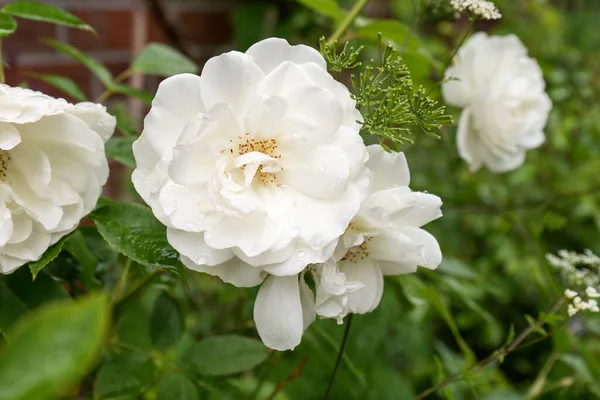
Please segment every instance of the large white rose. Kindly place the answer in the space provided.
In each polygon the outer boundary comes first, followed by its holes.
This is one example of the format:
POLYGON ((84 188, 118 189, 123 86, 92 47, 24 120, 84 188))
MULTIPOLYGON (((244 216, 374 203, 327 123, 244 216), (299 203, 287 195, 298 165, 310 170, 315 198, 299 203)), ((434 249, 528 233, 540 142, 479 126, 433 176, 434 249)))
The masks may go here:
POLYGON ((107 114, 104 107, 92 103, 70 104, 62 99, 56 99, 31 90, 0 85, 0 273, 10 273, 25 263, 39 260, 47 248, 75 229, 82 218, 94 208, 108 176, 108 165, 104 151, 104 143, 113 133, 116 123, 115 118, 107 114))
POLYGON ((526 48, 515 35, 501 36, 489 36, 484 33, 476 33, 459 50, 454 63, 445 73, 446 80, 442 87, 443 95, 447 103, 463 108, 458 126, 457 141, 460 156, 470 165, 470 170, 475 171, 485 164, 493 172, 504 172, 518 168, 524 162, 526 150, 538 147, 545 141, 544 129, 551 106, 551 102, 545 91, 545 84, 541 70, 535 59, 528 57, 526 48))
POLYGON ((403 274, 415 272, 418 266, 434 269, 441 263, 442 257, 439 246, 435 238, 420 227, 442 216, 440 208, 442 203, 439 197, 428 193, 414 192, 408 187, 410 178, 408 166, 403 153, 388 153, 379 145, 368 146, 370 158, 367 165, 373 172, 373 181, 371 192, 341 239, 333 259, 315 268, 314 273, 317 291, 316 298, 316 313, 322 317, 335 318, 340 322, 347 313, 365 313, 371 311, 378 306, 383 292, 383 276, 403 274))
POLYGON ((201 76, 185 74, 167 79, 160 85, 140 138, 133 146, 137 165, 132 178, 136 189, 160 221, 167 226, 168 241, 181 253, 182 262, 189 268, 214 275, 237 286, 256 286, 270 274, 259 294, 255 309, 258 330, 266 344, 277 349, 292 348, 299 343, 303 330, 302 315, 293 312, 300 309, 299 275, 308 264, 325 262, 332 254, 338 239, 358 210, 368 191, 370 172, 364 165, 369 155, 359 134, 361 117, 346 88, 327 73, 325 61, 318 51, 306 46, 290 46, 285 40, 272 38, 256 43, 246 53, 230 52, 211 59, 206 63, 201 76), (297 318, 292 325, 281 327, 292 318, 297 318))

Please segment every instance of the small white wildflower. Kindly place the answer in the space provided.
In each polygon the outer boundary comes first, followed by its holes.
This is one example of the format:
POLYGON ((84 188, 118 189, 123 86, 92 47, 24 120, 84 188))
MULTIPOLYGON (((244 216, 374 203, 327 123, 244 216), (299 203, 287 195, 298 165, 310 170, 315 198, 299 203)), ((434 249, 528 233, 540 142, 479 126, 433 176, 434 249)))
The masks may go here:
POLYGON ((565 296, 569 299, 572 299, 577 296, 577 292, 569 289, 568 289, 564 291, 565 296))
POLYGON ((483 19, 490 20, 500 19, 502 16, 498 9, 492 2, 484 0, 451 0, 450 5, 459 13, 467 11, 473 15, 479 17, 483 19))
POLYGON ((568 314, 570 318, 579 312, 578 308, 577 308, 571 304, 569 304, 568 307, 568 314))
POLYGON ((585 290, 586 295, 590 298, 596 298, 600 297, 600 294, 594 287, 588 286, 585 290))

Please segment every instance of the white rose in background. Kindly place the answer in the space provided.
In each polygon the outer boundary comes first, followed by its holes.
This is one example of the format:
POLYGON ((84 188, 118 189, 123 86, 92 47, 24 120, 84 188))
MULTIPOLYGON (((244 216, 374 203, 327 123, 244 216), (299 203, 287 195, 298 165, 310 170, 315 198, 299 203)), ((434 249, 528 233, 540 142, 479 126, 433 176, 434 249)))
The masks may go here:
POLYGON ((56 99, 31 90, 0 85, 0 273, 9 273, 26 263, 39 260, 48 247, 76 228, 82 218, 94 208, 108 176, 108 165, 104 150, 104 143, 113 133, 116 123, 115 118, 107 114, 104 107, 92 103, 70 104, 61 99, 56 99))
POLYGON ((318 51, 306 46, 290 46, 285 40, 272 38, 256 43, 245 54, 233 51, 211 59, 206 63, 201 76, 185 74, 167 79, 160 85, 140 138, 133 146, 137 165, 132 178, 136 189, 167 229, 169 243, 180 252, 183 263, 189 268, 214 275, 237 286, 256 286, 271 274, 260 290, 255 307, 255 318, 258 330, 265 344, 276 349, 291 349, 299 343, 304 329, 314 318, 303 314, 303 292, 310 291, 298 274, 309 264, 325 262, 332 255, 338 240, 369 191, 370 173, 364 166, 369 155, 359 134, 361 117, 347 89, 327 73, 325 61, 318 51))
POLYGON ((339 323, 347 313, 363 314, 371 311, 379 305, 383 291, 383 276, 413 273, 420 266, 431 269, 437 268, 442 260, 442 255, 436 239, 420 227, 442 216, 441 209, 442 202, 439 197, 428 193, 414 192, 408 187, 410 179, 409 170, 403 153, 387 153, 379 144, 367 147, 370 156, 367 166, 373 171, 373 181, 370 194, 340 240, 333 259, 315 269, 314 274, 317 289, 316 302, 316 310, 318 315, 329 318, 337 318, 339 323))
POLYGON ((526 48, 516 36, 489 36, 484 33, 476 33, 459 49, 454 64, 445 73, 446 80, 441 88, 446 103, 463 108, 458 125, 457 140, 459 154, 470 166, 471 171, 477 171, 483 164, 495 172, 504 172, 518 168, 524 162, 526 151, 540 146, 545 141, 544 129, 551 107, 551 102, 545 91, 545 84, 541 70, 535 59, 528 57, 526 48))

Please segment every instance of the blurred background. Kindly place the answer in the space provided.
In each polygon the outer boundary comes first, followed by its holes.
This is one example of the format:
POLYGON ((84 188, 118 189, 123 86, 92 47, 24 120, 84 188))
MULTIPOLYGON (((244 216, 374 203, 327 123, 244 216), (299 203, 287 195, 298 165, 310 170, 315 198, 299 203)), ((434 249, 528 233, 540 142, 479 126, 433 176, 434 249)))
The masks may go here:
MULTIPOLYGON (((471 174, 456 152, 454 125, 444 128, 440 141, 415 132, 415 145, 404 145, 412 175, 412 188, 437 194, 444 200, 444 217, 426 227, 441 244, 445 260, 438 271, 421 271, 414 275, 388 278, 381 306, 369 315, 356 316, 334 393, 334 399, 409 399, 430 386, 460 372, 505 345, 512 332, 521 332, 559 297, 564 289, 545 259, 545 254, 564 248, 581 252, 587 248, 600 252, 600 0, 496 0, 503 17, 500 21, 475 23, 475 30, 518 35, 541 65, 554 106, 546 130, 545 146, 527 153, 527 163, 516 171, 497 176, 485 170, 471 174)), ((331 18, 304 6, 320 0, 241 1, 215 0, 60 0, 45 1, 72 11, 96 29, 99 35, 21 20, 17 34, 3 42, 9 84, 27 83, 31 88, 62 97, 61 92, 30 76, 29 72, 64 75, 75 80, 89 99, 96 99, 105 89, 87 68, 41 44, 40 38, 53 38, 75 46, 106 65, 115 76, 127 69, 136 53, 148 42, 168 43, 202 65, 210 56, 232 49, 243 50, 264 37, 278 36, 317 47, 319 37, 329 35, 335 26, 331 18)), ((596 315, 581 315, 543 341, 508 356, 505 361, 445 389, 429 398, 504 400, 521 399, 591 399, 600 397, 600 321, 596 315)), ((468 20, 437 10, 434 0, 371 0, 364 17, 384 19, 377 27, 400 47, 411 25, 414 31, 403 54, 416 82, 431 88, 433 97, 440 98, 438 82, 453 50, 470 25, 468 20)), ((247 393, 256 393, 261 385, 270 388, 292 376, 278 399, 320 399, 326 387, 344 329, 327 319, 312 325, 295 353, 275 353, 254 373, 230 380, 247 393)), ((188 340, 226 333, 256 334, 251 320, 254 291, 237 289, 205 275, 190 274, 191 288, 172 288, 185 311, 188 340)), ((112 199, 133 196, 128 183, 131 169, 115 162, 108 194, 112 199)), ((152 307, 148 298, 133 308, 121 323, 132 338, 152 307)), ((146 107, 135 99, 125 105, 133 130, 139 132, 146 107)), ((160 78, 133 76, 130 85, 154 93, 160 78)), ((351 34, 347 38, 358 44, 372 44, 376 33, 368 35, 351 34)), ((53 263, 58 276, 64 263, 72 262, 66 254, 53 263)), ((119 95, 110 98, 111 110, 118 110, 119 95)), ((109 269, 98 272, 104 281, 111 280, 109 269)), ((353 1, 339 0, 339 6, 347 10, 353 1)), ((102 260, 107 249, 93 249, 102 260)), ((147 272, 140 268, 136 273, 142 278, 147 272)))

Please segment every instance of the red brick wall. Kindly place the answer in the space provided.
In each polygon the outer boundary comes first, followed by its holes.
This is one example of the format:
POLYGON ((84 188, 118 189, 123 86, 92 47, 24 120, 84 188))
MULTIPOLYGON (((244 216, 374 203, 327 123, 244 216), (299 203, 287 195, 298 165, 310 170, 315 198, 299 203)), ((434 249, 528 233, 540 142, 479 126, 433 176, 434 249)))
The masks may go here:
MULTIPOLYGON (((146 9, 144 0, 43 0, 41 1, 61 7, 75 14, 96 29, 98 36, 84 31, 33 21, 19 20, 19 26, 16 34, 3 41, 4 60, 7 64, 6 73, 6 82, 11 85, 18 85, 26 81, 31 89, 40 90, 52 95, 64 96, 45 84, 27 76, 28 72, 65 75, 75 80, 90 99, 96 98, 103 90, 102 85, 87 69, 43 44, 40 40, 44 38, 52 38, 71 44, 105 64, 115 75, 126 69, 135 55, 136 35, 146 42, 165 42, 165 36, 161 28, 146 9), (144 24, 138 23, 136 32, 134 21, 135 13, 144 24), (145 32, 140 32, 141 25, 145 25, 145 32)), ((236 0, 161 0, 167 11, 167 16, 184 40, 187 47, 200 64, 213 55, 231 47, 231 33, 230 10, 236 5, 236 0)), ((151 91, 157 85, 157 80, 149 77, 143 85, 151 91)), ((0 5, 8 3, 8 0, 0 0, 0 5)))

